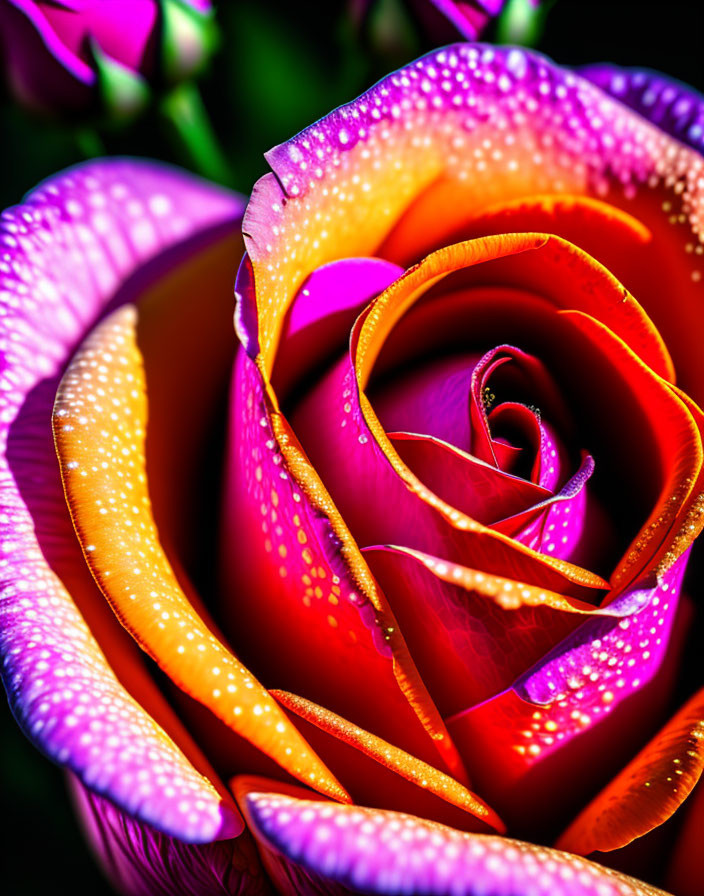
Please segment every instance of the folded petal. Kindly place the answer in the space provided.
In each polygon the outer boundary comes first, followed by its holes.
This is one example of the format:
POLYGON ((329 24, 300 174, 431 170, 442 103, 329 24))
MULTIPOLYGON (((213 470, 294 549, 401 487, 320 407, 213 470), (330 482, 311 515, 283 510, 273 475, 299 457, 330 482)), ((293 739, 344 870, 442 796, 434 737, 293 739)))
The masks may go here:
POLYGON ((559 896, 663 896, 661 890, 568 853, 495 836, 465 833, 416 817, 395 812, 352 807, 302 799, 288 793, 258 791, 255 786, 267 783, 252 781, 242 788, 241 803, 259 843, 267 869, 284 895, 336 893, 336 887, 373 894, 403 893, 412 896, 475 896, 488 893, 498 896, 512 896, 525 893, 559 896))
MULTIPOLYGON (((289 426, 263 370, 246 352, 256 351, 256 305, 249 272, 245 264, 238 277, 237 329, 245 348, 236 357, 231 396, 230 435, 222 546, 224 591, 233 597, 225 603, 229 631, 248 633, 241 643, 242 659, 265 671, 269 682, 283 685, 351 719, 425 760, 438 762, 438 752, 444 767, 462 778, 464 772, 441 718, 417 672, 384 595, 377 586, 347 526, 289 426), (257 594, 256 600, 241 597, 257 594)), ((360 299, 368 297, 367 282, 362 277, 360 299)))
POLYGON ((58 388, 54 417, 54 434, 68 506, 90 569, 122 623, 148 653, 181 688, 211 709, 220 719, 299 778, 339 799, 347 795, 309 748, 269 694, 216 635, 186 597, 161 544, 151 508, 146 471, 147 400, 143 363, 137 344, 137 308, 126 304, 103 321, 80 346, 58 388))
POLYGON ((448 716, 500 693, 584 621, 584 614, 619 614, 619 608, 611 606, 603 610, 540 587, 470 568, 408 548, 393 546, 373 546, 363 549, 373 573, 386 593, 419 669, 443 715, 448 716))
POLYGON ((597 850, 603 852, 621 848, 666 821, 688 797, 700 778, 704 767, 704 692, 698 692, 655 737, 579 815, 559 839, 557 847, 581 854, 587 854, 597 850))
POLYGON ((701 831, 704 824, 704 789, 701 778, 682 810, 684 817, 670 860, 666 880, 668 888, 679 896, 698 896, 704 876, 704 859, 701 848, 701 831))
POLYGON ((332 262, 314 271, 301 287, 292 304, 285 322, 272 383, 280 400, 284 401, 289 390, 304 381, 306 377, 324 368, 344 350, 355 319, 372 298, 384 290, 403 273, 403 269, 387 261, 376 258, 350 258, 332 262))
MULTIPOLYGON (((4 679, 15 716, 31 740, 57 762, 67 765, 87 784, 142 820, 185 840, 209 840, 237 832, 238 820, 211 782, 196 770, 172 740, 119 682, 66 587, 79 588, 87 613, 100 636, 113 634, 98 610, 90 608, 91 586, 83 579, 57 481, 49 420, 58 375, 82 335, 135 270, 172 249, 188 253, 189 241, 235 230, 243 207, 239 198, 169 168, 145 162, 114 160, 89 163, 45 183, 21 205, 4 213, 2 227, 3 341, 0 486, 3 552, 2 653, 4 679)), ((145 677, 134 669, 134 659, 118 645, 116 665, 139 694, 145 677)), ((147 704, 161 720, 170 716, 153 690, 146 693, 147 704)))
POLYGON ((257 855, 256 849, 248 832, 231 839, 197 845, 185 843, 127 815, 109 801, 85 788, 73 777, 71 781, 74 801, 84 832, 111 886, 126 896, 233 896, 271 896, 272 891, 257 855))
POLYGON ((325 708, 303 698, 285 691, 273 691, 274 696, 284 707, 306 723, 328 737, 320 737, 324 755, 328 757, 336 753, 344 758, 345 779, 349 781, 354 802, 416 812, 424 817, 444 820, 443 815, 452 817, 456 825, 464 829, 486 831, 487 826, 504 833, 505 827, 494 811, 477 796, 453 778, 382 739, 325 708), (373 763, 362 761, 353 767, 349 759, 349 750, 344 748, 350 748, 373 763), (453 813, 443 812, 447 804, 463 811, 453 813), (399 786, 399 778, 414 786, 408 787, 399 786), (438 807, 438 799, 444 801, 442 808, 438 807), (437 799, 426 799, 429 794, 437 799))
POLYGON ((645 583, 622 594, 608 608, 627 614, 622 618, 594 617, 585 621, 503 693, 448 720, 448 726, 461 751, 478 789, 502 813, 524 826, 538 793, 550 807, 554 820, 570 808, 570 801, 589 796, 590 789, 619 761, 624 762, 623 751, 641 745, 657 723, 671 689, 673 669, 679 658, 678 638, 672 635, 688 553, 680 558, 658 584, 645 583), (584 766, 577 781, 573 776, 576 765, 584 766))

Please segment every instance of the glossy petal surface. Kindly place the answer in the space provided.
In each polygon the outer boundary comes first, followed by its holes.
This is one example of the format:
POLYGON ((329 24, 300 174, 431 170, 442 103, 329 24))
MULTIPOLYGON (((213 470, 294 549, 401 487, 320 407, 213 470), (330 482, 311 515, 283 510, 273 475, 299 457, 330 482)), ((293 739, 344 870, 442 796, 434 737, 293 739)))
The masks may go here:
POLYGON ((73 359, 58 389, 54 418, 54 432, 68 504, 90 569, 125 627, 182 689, 211 708, 219 718, 299 778, 339 799, 347 796, 284 716, 275 701, 201 619, 182 590, 160 542, 149 499, 145 453, 147 406, 143 364, 136 342, 136 307, 126 305, 107 318, 84 342, 73 359))
POLYGON ((299 890, 284 885, 283 893, 329 894, 331 883, 369 894, 392 894, 401 892, 413 896, 476 896, 489 893, 493 896, 595 896, 658 896, 662 891, 576 856, 543 847, 503 838, 465 833, 411 816, 356 807, 345 807, 295 798, 287 794, 252 792, 244 797, 245 810, 257 838, 267 854, 267 866, 281 888, 283 881, 298 881, 299 890))
POLYGON ((274 695, 281 704, 301 718, 356 749, 407 780, 475 816, 500 832, 506 830, 497 815, 479 798, 456 780, 403 751, 373 734, 362 729, 332 712, 299 696, 282 691, 272 691, 274 695))
POLYGON ((536 797, 533 784, 558 815, 561 800, 579 791, 592 775, 598 777, 602 764, 623 753, 623 748, 648 733, 649 718, 661 707, 671 685, 671 669, 666 661, 678 659, 671 635, 687 558, 684 554, 658 585, 645 585, 622 594, 608 608, 627 613, 623 618, 591 618, 584 622, 502 694, 448 720, 448 726, 463 753, 480 791, 505 815, 509 809, 526 824, 525 812, 536 797), (575 763, 585 764, 580 778, 574 781, 575 763), (609 743, 616 729, 620 732, 618 744, 609 743), (521 779, 530 797, 519 791, 517 784, 521 779), (606 723, 613 717, 613 728, 606 723))
POLYGON ((704 692, 692 698, 656 736, 573 822, 560 838, 558 847, 582 854, 618 849, 667 820, 690 794, 700 778, 704 764, 704 692))
MULTIPOLYGON (((451 773, 463 775, 459 758, 417 672, 385 598, 377 586, 347 526, 279 408, 278 401, 260 367, 244 350, 236 358, 231 397, 230 442, 222 551, 225 587, 234 598, 229 602, 230 626, 249 632, 243 658, 265 669, 270 681, 280 683, 375 732, 432 764, 438 752, 451 773), (240 599, 243 593, 258 593, 258 601, 240 599)), ((241 338, 257 309, 248 271, 243 266, 236 285, 240 299, 237 319, 241 338)), ((245 339, 249 352, 255 347, 245 339)))
POLYGON ((623 67, 605 64, 581 67, 580 74, 666 132, 701 152, 704 150, 704 99, 700 93, 681 82, 655 71, 623 67))
POLYGON ((45 183, 21 205, 4 213, 2 228, 3 339, 2 344, 2 448, 1 485, 3 561, 2 643, 3 673, 13 712, 31 740, 56 761, 69 766, 90 787, 105 794, 135 816, 186 840, 206 840, 235 833, 238 822, 210 782, 196 772, 173 742, 119 683, 56 570, 75 564, 75 536, 65 525, 65 511, 56 480, 49 420, 56 383, 66 361, 84 333, 135 269, 200 234, 237 226, 241 210, 240 199, 165 167, 142 162, 117 160, 87 164, 45 183), (162 775, 173 782, 164 789, 162 775))

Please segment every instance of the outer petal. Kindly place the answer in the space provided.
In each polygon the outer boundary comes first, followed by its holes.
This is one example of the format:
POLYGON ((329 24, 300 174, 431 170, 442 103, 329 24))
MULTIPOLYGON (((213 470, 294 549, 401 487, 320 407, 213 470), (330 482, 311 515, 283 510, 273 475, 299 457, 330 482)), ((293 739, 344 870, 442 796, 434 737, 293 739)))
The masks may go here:
POLYGON ((259 844, 267 869, 285 896, 361 892, 368 894, 406 894, 410 896, 524 896, 647 896, 662 896, 661 890, 568 853, 490 835, 469 834, 405 814, 299 799, 287 794, 259 792, 256 788, 267 782, 252 781, 241 788, 251 791, 242 797, 242 804, 259 844))
POLYGON ((57 378, 78 341, 133 271, 174 247, 187 254, 191 238, 233 231, 241 211, 240 199, 165 167, 143 162, 114 161, 90 163, 44 184, 20 206, 4 214, 1 238, 2 328, 0 375, 2 379, 0 493, 2 552, 2 633, 3 676, 14 714, 31 740, 53 759, 72 768, 85 784, 105 794, 133 815, 183 839, 204 840, 233 835, 237 823, 208 780, 197 774, 171 740, 119 683, 59 575, 77 583, 75 542, 56 483, 49 419, 57 378))
POLYGON ((682 83, 661 73, 645 69, 627 68, 609 64, 600 64, 581 67, 580 74, 666 132, 701 152, 704 150, 704 98, 701 93, 682 83))
POLYGON ((427 210, 429 220, 440 220, 449 195, 457 208, 474 208, 477 215, 492 205, 539 194, 579 194, 601 199, 640 219, 653 236, 653 246, 642 253, 638 284, 626 283, 638 296, 643 286, 643 303, 674 354, 683 386, 697 397, 704 393, 695 334, 701 330, 701 266, 694 250, 701 225, 702 159, 576 75, 561 70, 539 56, 519 49, 456 45, 433 53, 392 75, 364 95, 267 154, 279 182, 267 177, 261 182, 250 204, 245 226, 260 299, 259 342, 270 370, 284 311, 304 278, 320 265, 345 255, 373 255, 411 204, 425 193, 443 190, 442 204, 427 210), (675 320, 664 297, 676 288, 682 310, 675 320))
POLYGON ((138 347, 137 309, 127 304, 110 315, 84 341, 71 362, 57 392, 54 433, 67 502, 90 570, 121 621, 143 648, 183 690, 210 708, 220 719, 300 779, 339 799, 347 796, 289 722, 265 688, 244 668, 184 593, 162 545, 152 511, 146 471, 147 397, 143 363, 138 347))
POLYGON ((160 832, 154 828, 127 815, 107 800, 97 796, 72 778, 74 802, 88 840, 111 885, 126 896, 236 896, 270 896, 272 891, 261 866, 251 837, 247 831, 234 839, 196 845, 188 844, 160 832))
POLYGON ((690 794, 700 778, 704 764, 704 690, 693 697, 668 724, 589 805, 560 837, 558 847, 583 854, 618 849, 667 820, 690 794))

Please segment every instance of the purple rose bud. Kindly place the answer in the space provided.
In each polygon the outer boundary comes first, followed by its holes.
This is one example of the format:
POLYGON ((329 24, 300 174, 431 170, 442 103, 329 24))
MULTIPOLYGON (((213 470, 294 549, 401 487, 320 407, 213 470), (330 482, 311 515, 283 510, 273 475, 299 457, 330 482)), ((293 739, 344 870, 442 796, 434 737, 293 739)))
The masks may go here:
POLYGON ((214 28, 210 0, 59 0, 0 0, 0 42, 7 79, 12 93, 24 105, 43 112, 82 115, 105 110, 114 118, 126 117, 138 111, 148 101, 150 85, 180 81, 194 74, 206 60, 213 46, 214 28))

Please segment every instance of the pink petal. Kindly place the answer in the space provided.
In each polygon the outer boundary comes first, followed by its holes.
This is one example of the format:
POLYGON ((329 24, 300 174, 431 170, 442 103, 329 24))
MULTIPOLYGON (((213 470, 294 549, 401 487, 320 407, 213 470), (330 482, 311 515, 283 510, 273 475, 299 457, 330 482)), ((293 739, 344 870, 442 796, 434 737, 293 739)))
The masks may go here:
POLYGON ((582 66, 580 74, 660 128, 700 152, 704 149, 704 99, 701 93, 674 79, 653 71, 605 64, 582 66))
POLYGON ((662 891, 576 856, 543 847, 495 836, 465 833, 417 817, 389 811, 337 805, 297 798, 287 792, 261 792, 256 789, 257 781, 248 783, 241 803, 259 843, 267 869, 284 896, 362 892, 370 894, 406 894, 410 896, 528 896, 662 896, 662 891))
MULTIPOLYGON (((463 775, 457 755, 409 655, 392 614, 348 530, 275 403, 260 370, 249 355, 257 351, 256 319, 250 272, 244 264, 238 277, 237 329, 245 348, 236 359, 231 397, 230 444, 224 508, 222 555, 225 592, 233 596, 225 607, 230 629, 247 632, 246 643, 237 642, 240 656, 255 671, 265 669, 269 685, 280 684, 360 724, 432 764, 441 760, 454 774, 463 775)), ((369 280, 359 279, 360 301, 368 298, 369 280)), ((348 296, 349 308, 355 305, 354 296, 348 296)))
POLYGON ((51 411, 58 378, 77 343, 133 273, 150 262, 152 276, 169 267, 166 251, 177 247, 181 255, 237 226, 242 206, 239 198, 169 168, 146 162, 115 160, 89 163, 45 183, 20 206, 3 213, 0 257, 3 297, 1 377, 3 381, 0 436, 4 455, 0 465, 0 537, 4 556, 1 648, 4 678, 14 714, 30 739, 52 759, 71 768, 88 787, 108 796, 128 812, 182 839, 197 841, 230 836, 239 828, 237 818, 206 778, 197 772, 167 735, 119 683, 66 587, 86 584, 77 571, 83 566, 64 503, 50 428, 51 411))
POLYGON ((354 320, 372 298, 381 292, 403 273, 403 269, 385 260, 374 258, 351 258, 332 262, 314 271, 301 287, 293 302, 284 324, 273 379, 277 394, 283 400, 292 386, 319 370, 321 366, 341 353, 347 344, 354 320))

